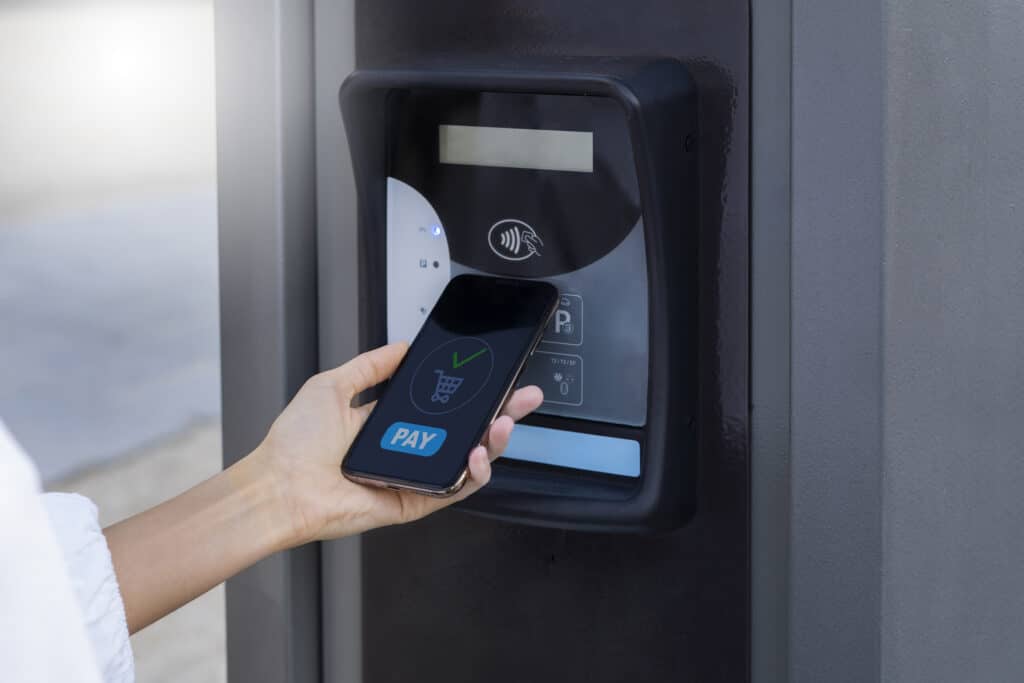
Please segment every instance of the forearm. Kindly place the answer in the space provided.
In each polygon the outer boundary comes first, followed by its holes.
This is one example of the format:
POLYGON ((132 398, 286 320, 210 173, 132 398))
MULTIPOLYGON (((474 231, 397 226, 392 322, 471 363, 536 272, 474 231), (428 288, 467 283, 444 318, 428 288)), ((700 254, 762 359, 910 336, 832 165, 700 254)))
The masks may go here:
POLYGON ((154 508, 107 528, 105 532, 122 594, 130 632, 135 632, 190 601, 258 560, 293 544, 292 527, 272 479, 259 470, 260 464, 255 458, 247 458, 186 492, 154 508))

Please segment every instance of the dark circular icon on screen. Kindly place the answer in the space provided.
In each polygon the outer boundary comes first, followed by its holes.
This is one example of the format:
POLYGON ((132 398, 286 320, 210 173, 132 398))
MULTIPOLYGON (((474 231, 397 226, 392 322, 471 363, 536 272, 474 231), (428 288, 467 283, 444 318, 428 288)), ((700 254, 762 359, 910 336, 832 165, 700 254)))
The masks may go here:
POLYGON ((416 368, 410 387, 410 397, 413 404, 421 412, 432 415, 439 415, 454 412, 474 399, 490 379, 494 361, 492 348, 485 340, 475 337, 461 337, 441 344, 427 355, 416 368))

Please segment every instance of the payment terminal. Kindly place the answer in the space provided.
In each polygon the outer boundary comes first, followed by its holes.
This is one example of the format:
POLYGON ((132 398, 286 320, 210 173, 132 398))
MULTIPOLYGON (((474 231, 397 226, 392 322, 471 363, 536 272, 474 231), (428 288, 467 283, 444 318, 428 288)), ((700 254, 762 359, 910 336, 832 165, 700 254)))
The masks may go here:
POLYGON ((697 451, 697 237, 697 92, 684 65, 669 59, 580 59, 491 64, 426 64, 355 72, 342 86, 340 97, 358 191, 362 343, 367 347, 414 337, 450 278, 468 273, 547 281, 559 288, 559 304, 521 380, 542 387, 546 400, 539 411, 516 427, 505 457, 496 464, 491 485, 460 505, 470 511, 523 523, 578 529, 630 532, 667 530, 682 525, 694 512, 697 451))

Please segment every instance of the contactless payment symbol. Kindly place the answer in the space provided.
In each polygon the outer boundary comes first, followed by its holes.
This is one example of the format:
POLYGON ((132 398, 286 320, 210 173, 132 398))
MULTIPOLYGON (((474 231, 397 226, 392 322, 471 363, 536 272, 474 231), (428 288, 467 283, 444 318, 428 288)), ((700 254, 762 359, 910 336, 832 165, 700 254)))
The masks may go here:
POLYGON ((543 245, 543 242, 535 229, 523 221, 516 219, 505 219, 494 223, 488 233, 488 242, 491 249, 496 255, 505 260, 512 261, 522 261, 534 256, 540 256, 540 249, 543 245))
POLYGON ((437 415, 454 412, 472 400, 486 384, 490 377, 493 366, 492 350, 488 343, 477 337, 461 337, 442 344, 429 353, 416 368, 410 387, 410 398, 415 407, 425 414, 437 415))

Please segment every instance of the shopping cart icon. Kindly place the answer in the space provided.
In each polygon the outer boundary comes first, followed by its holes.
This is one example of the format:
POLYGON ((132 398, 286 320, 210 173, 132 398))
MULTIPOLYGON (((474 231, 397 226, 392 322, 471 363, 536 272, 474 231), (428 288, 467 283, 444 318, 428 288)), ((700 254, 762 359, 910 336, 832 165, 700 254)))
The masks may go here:
POLYGON ((464 378, 451 375, 446 375, 443 370, 435 369, 434 373, 438 375, 435 390, 431 397, 431 401, 435 403, 447 404, 449 400, 463 383, 464 378))

